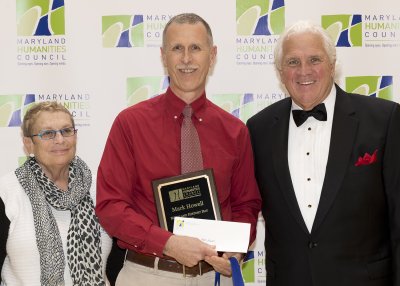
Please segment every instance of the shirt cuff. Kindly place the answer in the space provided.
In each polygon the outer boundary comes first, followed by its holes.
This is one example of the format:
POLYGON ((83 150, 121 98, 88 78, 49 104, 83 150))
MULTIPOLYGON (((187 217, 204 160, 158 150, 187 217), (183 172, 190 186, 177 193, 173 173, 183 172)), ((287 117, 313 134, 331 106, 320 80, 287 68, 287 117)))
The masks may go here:
POLYGON ((173 234, 155 225, 153 225, 148 233, 147 244, 145 251, 159 257, 163 257, 164 256, 163 252, 165 245, 168 240, 173 234))

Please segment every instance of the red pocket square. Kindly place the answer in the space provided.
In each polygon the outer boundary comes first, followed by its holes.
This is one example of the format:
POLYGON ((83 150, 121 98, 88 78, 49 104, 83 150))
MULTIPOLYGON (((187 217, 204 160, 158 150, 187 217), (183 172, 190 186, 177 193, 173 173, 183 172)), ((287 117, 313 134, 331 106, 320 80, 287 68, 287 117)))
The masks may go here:
POLYGON ((372 155, 365 153, 363 157, 360 156, 355 164, 356 167, 364 165, 369 165, 375 163, 377 159, 377 153, 378 149, 376 149, 373 153, 372 155))

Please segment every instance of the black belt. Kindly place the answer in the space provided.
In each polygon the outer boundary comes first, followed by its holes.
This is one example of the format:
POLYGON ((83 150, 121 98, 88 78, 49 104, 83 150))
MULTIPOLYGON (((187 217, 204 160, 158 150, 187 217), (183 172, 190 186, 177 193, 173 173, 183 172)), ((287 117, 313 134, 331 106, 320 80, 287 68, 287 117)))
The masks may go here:
MULTIPOLYGON (((193 276, 201 275, 210 271, 214 270, 212 266, 204 261, 200 261, 196 266, 191 267, 187 267, 181 264, 175 260, 170 260, 159 257, 158 266, 159 270, 183 274, 185 276, 193 276)), ((126 259, 131 262, 147 267, 154 268, 155 264, 156 256, 153 256, 142 254, 128 249, 126 259)))

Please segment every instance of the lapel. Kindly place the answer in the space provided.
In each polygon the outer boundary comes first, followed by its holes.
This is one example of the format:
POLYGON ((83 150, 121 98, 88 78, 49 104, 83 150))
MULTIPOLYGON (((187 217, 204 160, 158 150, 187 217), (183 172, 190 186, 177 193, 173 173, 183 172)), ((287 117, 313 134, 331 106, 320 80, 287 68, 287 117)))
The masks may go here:
POLYGON ((290 211, 305 233, 310 234, 304 222, 295 194, 290 175, 290 172, 288 164, 288 133, 291 104, 291 99, 288 98, 283 100, 281 105, 276 109, 275 122, 272 128, 271 136, 272 144, 274 169, 276 173, 276 177, 279 183, 279 186, 289 206, 290 211))
POLYGON ((342 183, 349 162, 355 139, 358 126, 358 119, 354 116, 355 110, 349 96, 340 87, 336 85, 337 92, 336 97, 330 144, 329 153, 324 181, 317 213, 315 218, 311 233, 314 234, 319 228, 333 203, 342 183))

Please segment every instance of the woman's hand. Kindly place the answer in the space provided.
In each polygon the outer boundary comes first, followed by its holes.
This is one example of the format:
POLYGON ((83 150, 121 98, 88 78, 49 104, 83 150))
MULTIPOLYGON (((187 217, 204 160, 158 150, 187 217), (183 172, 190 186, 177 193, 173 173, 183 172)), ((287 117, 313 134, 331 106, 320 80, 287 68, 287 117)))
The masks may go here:
POLYGON ((205 256, 205 261, 211 265, 213 266, 214 270, 220 273, 225 276, 229 276, 228 277, 232 276, 231 264, 229 260, 230 257, 235 257, 238 261, 239 262, 243 259, 244 255, 244 254, 240 253, 236 253, 226 252, 228 253, 224 253, 221 257, 217 256, 205 256))

